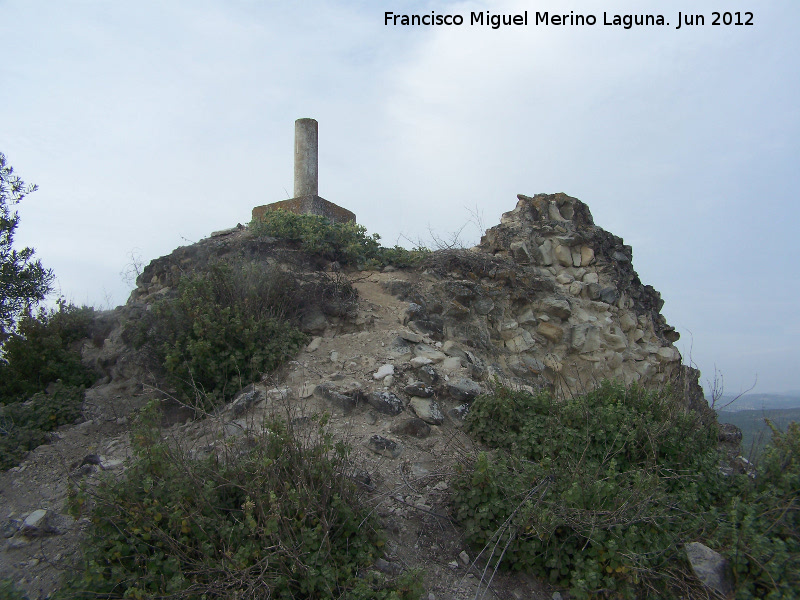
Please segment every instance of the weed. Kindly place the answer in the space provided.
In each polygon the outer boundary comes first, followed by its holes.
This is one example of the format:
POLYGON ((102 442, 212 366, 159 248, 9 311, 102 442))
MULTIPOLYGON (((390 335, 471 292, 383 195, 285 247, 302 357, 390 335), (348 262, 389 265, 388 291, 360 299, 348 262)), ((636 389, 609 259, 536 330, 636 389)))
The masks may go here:
POLYGON ((81 407, 84 397, 84 388, 64 385, 58 381, 49 393, 38 392, 27 402, 19 402, 0 407, 0 469, 5 470, 17 465, 27 452, 47 442, 49 432, 63 425, 72 424, 81 416, 81 407))
POLYGON ((15 585, 14 582, 8 579, 0 580, 0 600, 28 600, 28 596, 15 585))
POLYGON ((319 216, 306 214, 297 214, 282 210, 267 211, 261 218, 251 223, 251 229, 256 235, 269 236, 295 243, 306 253, 320 256, 328 260, 360 268, 376 268, 390 265, 401 268, 418 266, 429 253, 427 249, 420 247, 410 250, 397 246, 390 248, 381 247, 379 234, 368 235, 365 227, 352 222, 336 223, 319 216))
POLYGON ((422 593, 416 574, 410 573, 393 582, 374 572, 366 572, 381 552, 385 540, 360 502, 346 445, 334 442, 325 429, 326 417, 316 417, 314 435, 300 436, 290 425, 274 417, 264 424, 262 433, 227 452, 199 460, 190 459, 187 453, 161 437, 157 425, 159 418, 155 405, 149 405, 139 418, 133 437, 136 457, 121 480, 106 479, 95 489, 84 488, 72 496, 72 506, 77 512, 91 505, 92 529, 84 546, 81 568, 66 580, 58 598, 232 598, 340 598, 413 600, 422 593))
POLYGON ((193 404, 201 397, 209 410, 213 404, 228 402, 238 390, 273 370, 296 353, 307 338, 284 317, 292 307, 292 282, 277 271, 258 272, 252 267, 219 263, 180 279, 176 296, 162 299, 138 322, 130 325, 126 336, 139 348, 145 347, 152 356, 153 364, 160 368, 183 401, 193 404))
POLYGON ((35 315, 28 311, 19 319, 17 331, 8 338, 3 348, 4 353, 0 363, 0 469, 5 470, 17 465, 27 452, 48 441, 48 433, 62 425, 71 424, 80 417, 85 387, 97 380, 97 374, 82 364, 78 344, 88 336, 94 314, 93 309, 85 307, 79 308, 60 299, 57 310, 41 310, 35 315))
POLYGON ((789 598, 788 590, 797 588, 800 562, 797 514, 800 431, 792 427, 765 460, 765 468, 755 485, 746 475, 724 476, 720 469, 715 427, 704 426, 700 418, 674 399, 669 389, 661 394, 605 382, 597 390, 576 398, 556 402, 547 392, 534 395, 501 387, 475 401, 466 422, 470 433, 497 451, 480 454, 472 467, 464 471, 454 487, 455 512, 473 546, 504 548, 503 559, 507 568, 529 571, 571 591, 575 598, 605 597, 650 598, 686 593, 694 580, 681 548, 685 542, 701 540, 729 556, 737 572, 739 597, 789 598))
POLYGON ((3 348, 3 356, 0 362, 0 405, 27 400, 32 395, 45 389, 49 384, 59 380, 66 386, 92 385, 98 375, 82 364, 80 353, 75 347, 76 343, 88 337, 94 314, 93 308, 79 307, 60 300, 57 309, 48 311, 41 309, 37 314, 25 313, 19 320, 17 332, 9 337, 3 348))

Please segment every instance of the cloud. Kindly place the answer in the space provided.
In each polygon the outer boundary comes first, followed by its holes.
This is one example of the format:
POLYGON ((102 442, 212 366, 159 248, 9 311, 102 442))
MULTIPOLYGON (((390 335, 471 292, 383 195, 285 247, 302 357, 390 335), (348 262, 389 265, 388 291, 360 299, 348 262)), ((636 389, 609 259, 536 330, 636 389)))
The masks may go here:
MULTIPOLYGON (((694 357, 705 372, 714 364, 747 380, 753 371, 770 372, 770 389, 800 388, 790 363, 799 361, 798 351, 762 359, 760 350, 791 347, 789 332, 798 330, 798 317, 789 309, 799 292, 793 260, 800 130, 797 25, 800 8, 794 1, 766 1, 756 7, 726 5, 725 10, 756 10, 754 27, 651 28, 575 27, 397 27, 384 25, 384 6, 362 1, 295 3, 214 2, 56 5, 39 2, 5 2, 0 30, 0 51, 7 59, 0 68, 0 147, 22 176, 42 188, 22 204, 19 242, 35 246, 46 264, 54 268, 68 297, 103 304, 105 288, 120 303, 129 292, 119 277, 134 246, 149 260, 217 230, 249 219, 251 207, 284 198, 292 192, 293 120, 313 116, 320 122, 320 194, 355 211, 361 222, 388 242, 457 230, 477 211, 489 227, 515 205, 515 194, 564 191, 589 203, 596 223, 634 245, 634 264, 643 280, 663 292, 668 321, 695 334, 694 357), (735 347, 755 349, 753 354, 728 351, 735 347)), ((527 1, 398 3, 392 11, 468 14, 473 10, 512 14, 534 10, 527 1)), ((569 7, 575 12, 638 13, 642 2, 608 0, 602 5, 584 0, 569 7)), ((718 5, 705 2, 647 4, 673 19, 679 10, 710 14, 718 5)), ((564 12, 563 2, 542 1, 534 9, 564 12)), ((478 231, 468 228, 467 241, 477 241, 478 231)))

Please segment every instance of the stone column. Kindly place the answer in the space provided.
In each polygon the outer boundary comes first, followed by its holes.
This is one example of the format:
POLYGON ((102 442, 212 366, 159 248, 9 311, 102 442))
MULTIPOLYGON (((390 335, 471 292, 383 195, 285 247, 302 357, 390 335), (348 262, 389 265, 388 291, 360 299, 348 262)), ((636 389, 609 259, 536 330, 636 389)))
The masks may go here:
POLYGON ((308 118, 296 119, 295 126, 294 184, 294 194, 296 198, 306 196, 318 196, 318 122, 314 119, 308 118))

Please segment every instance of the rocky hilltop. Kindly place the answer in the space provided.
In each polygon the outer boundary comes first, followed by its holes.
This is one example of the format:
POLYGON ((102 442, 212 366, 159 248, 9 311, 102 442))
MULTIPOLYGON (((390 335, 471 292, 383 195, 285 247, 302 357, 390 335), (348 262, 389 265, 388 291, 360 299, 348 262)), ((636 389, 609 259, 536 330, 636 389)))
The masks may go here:
POLYGON ((670 382, 683 386, 690 407, 703 413, 708 408, 698 384, 699 371, 681 364, 681 356, 674 344, 680 336, 660 312, 664 301, 652 286, 642 284, 632 265, 632 250, 621 238, 595 226, 587 204, 564 194, 538 194, 532 197, 520 195, 514 211, 503 214, 501 224, 488 230, 481 240, 479 251, 512 258, 521 286, 511 285, 500 310, 489 321, 503 342, 509 368, 516 373, 529 364, 528 356, 534 356, 549 369, 548 380, 574 391, 591 388, 598 379, 609 378, 646 385, 661 385, 670 382))
MULTIPOLYGON (((31 598, 45 597, 55 586, 59 573, 69 568, 87 520, 71 521, 64 508, 69 478, 98 477, 101 471, 123 472, 130 450, 128 414, 160 393, 139 356, 125 343, 123 323, 138 320, 156 300, 173 293, 180 276, 219 260, 238 259, 291 273, 298 285, 310 291, 300 309, 302 328, 312 337, 306 348, 284 368, 243 391, 230 406, 211 419, 192 420, 193 411, 173 406, 164 417, 172 436, 196 456, 221 451, 276 412, 298 419, 312 412, 331 412, 330 432, 354 443, 353 459, 360 463, 377 512, 390 537, 381 567, 391 573, 408 568, 424 568, 429 598, 474 598, 478 580, 470 575, 470 560, 459 531, 448 518, 448 479, 474 448, 460 426, 471 401, 496 381, 520 388, 550 388, 562 395, 586 391, 608 378, 650 386, 677 385, 683 391, 687 406, 713 419, 697 382, 699 373, 683 364, 674 343, 680 337, 660 313, 664 301, 651 286, 642 284, 632 266, 632 250, 618 237, 594 225, 588 206, 564 194, 530 196, 519 195, 516 207, 484 235, 477 248, 433 251, 418 268, 344 272, 338 264, 308 255, 285 241, 257 236, 247 227, 237 226, 153 261, 142 272, 126 306, 99 316, 95 337, 84 344, 83 359, 105 375, 86 395, 85 423, 60 431, 51 444, 37 449, 18 467, 0 475, 0 511, 5 539, 0 559, 0 575, 22 582, 31 598), (49 525, 34 528, 31 515, 49 525)), ((501 598, 550 598, 553 593, 531 578, 498 574, 493 590, 501 598)))
MULTIPOLYGON (((449 347, 463 346, 462 357, 478 380, 494 377, 519 385, 551 386, 565 394, 590 390, 603 378, 649 386, 671 383, 684 387, 688 406, 703 413, 708 410, 698 383, 699 371, 681 364, 681 356, 674 344, 680 336, 660 312, 664 301, 652 286, 642 284, 632 265, 632 250, 622 239, 595 225, 587 205, 575 198, 562 194, 519 195, 515 209, 502 215, 501 223, 487 231, 476 248, 438 251, 419 270, 398 272, 390 267, 384 271, 398 273, 383 284, 390 293, 409 303, 402 318, 402 324, 449 347)), ((280 259, 276 251, 280 246, 277 240, 253 238, 244 228, 228 230, 198 244, 177 249, 173 254, 153 261, 140 276, 128 305, 145 304, 170 291, 182 273, 217 259, 234 256, 271 263, 280 259)), ((331 305, 311 307, 304 321, 307 332, 329 337, 348 330, 369 328, 354 310, 331 305)), ((305 265, 312 270, 327 267, 323 264, 305 265)))

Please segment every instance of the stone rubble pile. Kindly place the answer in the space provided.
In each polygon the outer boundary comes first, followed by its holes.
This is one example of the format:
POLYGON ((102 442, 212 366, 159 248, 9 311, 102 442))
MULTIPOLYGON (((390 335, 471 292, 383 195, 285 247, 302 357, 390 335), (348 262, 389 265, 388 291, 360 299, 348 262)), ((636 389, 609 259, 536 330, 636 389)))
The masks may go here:
MULTIPOLYGON (((698 371, 681 364, 681 356, 674 344, 680 336, 659 312, 664 304, 658 291, 640 281, 632 265, 632 250, 622 239, 596 226, 586 204, 565 194, 540 194, 530 197, 519 194, 517 207, 503 215, 500 224, 486 231, 479 246, 468 250, 435 252, 424 268, 413 270, 386 269, 376 281, 389 294, 404 302, 394 329, 378 332, 374 314, 360 308, 337 312, 323 306, 310 312, 302 327, 314 336, 305 353, 326 359, 312 361, 318 377, 290 373, 289 394, 299 399, 318 398, 346 416, 365 411, 391 421, 385 431, 365 439, 365 446, 387 457, 400 456, 403 444, 391 440, 383 433, 421 438, 450 421, 459 426, 474 399, 498 382, 534 391, 548 387, 560 397, 593 389, 604 378, 656 387, 672 384, 683 390, 687 407, 710 414, 698 383, 698 371), (360 354, 350 356, 345 350, 362 348, 360 354)), ((128 305, 144 305, 170 292, 181 272, 218 258, 244 255, 274 266, 279 242, 253 238, 247 230, 236 229, 156 260, 145 269, 128 305)))
MULTIPOLYGON (((550 386, 565 395, 593 389, 602 378, 659 387, 672 382, 684 389, 687 405, 704 413, 708 410, 697 381, 699 372, 681 364, 681 356, 674 344, 680 337, 660 313, 663 303, 660 294, 650 286, 642 284, 632 266, 632 250, 621 239, 594 225, 587 205, 564 194, 521 196, 515 209, 503 215, 501 224, 486 231, 479 246, 451 260, 446 272, 427 271, 427 285, 411 286, 399 281, 387 283, 387 289, 410 301, 404 321, 413 331, 428 334, 453 349, 457 343, 465 349, 459 358, 474 370, 493 377, 537 388, 550 386)), ((416 356, 427 357, 424 351, 415 350, 416 356)))

